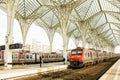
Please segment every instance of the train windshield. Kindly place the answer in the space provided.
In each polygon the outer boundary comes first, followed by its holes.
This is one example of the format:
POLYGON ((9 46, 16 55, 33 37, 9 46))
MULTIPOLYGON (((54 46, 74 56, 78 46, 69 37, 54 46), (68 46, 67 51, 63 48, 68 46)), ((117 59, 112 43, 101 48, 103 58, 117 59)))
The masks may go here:
POLYGON ((74 55, 82 55, 82 49, 77 50, 79 49, 75 50, 72 50, 71 54, 74 55))

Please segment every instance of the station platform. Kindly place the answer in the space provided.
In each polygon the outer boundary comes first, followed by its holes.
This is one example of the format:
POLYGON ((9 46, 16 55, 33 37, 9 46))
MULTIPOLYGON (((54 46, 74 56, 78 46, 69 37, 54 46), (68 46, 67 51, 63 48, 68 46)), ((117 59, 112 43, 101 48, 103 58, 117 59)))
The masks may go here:
POLYGON ((4 68, 4 66, 0 66, 0 80, 10 80, 18 77, 31 75, 39 73, 43 73, 52 72, 63 70, 67 68, 68 64, 63 64, 63 62, 58 62, 54 63, 43 63, 41 68, 40 65, 41 64, 37 64, 25 65, 14 65, 12 69, 9 70, 4 68))
POLYGON ((107 71, 99 80, 120 80, 120 59, 107 71))

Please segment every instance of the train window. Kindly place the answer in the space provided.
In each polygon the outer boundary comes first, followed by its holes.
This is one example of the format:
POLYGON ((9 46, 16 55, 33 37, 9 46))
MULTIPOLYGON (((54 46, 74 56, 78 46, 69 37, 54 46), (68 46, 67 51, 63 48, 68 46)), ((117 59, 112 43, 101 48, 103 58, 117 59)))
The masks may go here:
POLYGON ((90 56, 92 57, 92 52, 90 52, 90 56))
POLYGON ((28 60, 29 56, 28 54, 26 58, 27 58, 28 60))
POLYGON ((17 56, 14 57, 17 59, 17 56))
POLYGON ((98 53, 96 53, 97 58, 98 57, 98 53))
POLYGON ((90 55, 90 53, 88 53, 88 58, 90 55))
POLYGON ((74 55, 82 55, 82 50, 81 49, 79 50, 72 50, 71 54, 74 55))
POLYGON ((22 56, 22 59, 24 59, 24 56, 22 56))
POLYGON ((24 55, 20 55, 20 59, 24 59, 24 55))
POLYGON ((30 55, 30 59, 32 59, 32 55, 30 55))
POLYGON ((88 56, 87 52, 86 51, 85 56, 89 57, 88 56))
POLYGON ((18 56, 16 55, 13 57, 17 59, 18 56))
POLYGON ((12 60, 14 58, 13 54, 12 56, 12 60))
POLYGON ((1 54, 0 56, 0 60, 2 58, 1 54))

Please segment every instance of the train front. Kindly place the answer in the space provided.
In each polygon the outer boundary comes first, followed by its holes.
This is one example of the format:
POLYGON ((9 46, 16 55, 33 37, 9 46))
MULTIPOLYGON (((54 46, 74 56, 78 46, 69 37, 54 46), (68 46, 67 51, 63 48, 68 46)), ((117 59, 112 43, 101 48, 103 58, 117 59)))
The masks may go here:
POLYGON ((70 67, 75 68, 83 67, 84 65, 84 56, 85 52, 84 48, 75 48, 77 49, 72 49, 70 53, 70 67))

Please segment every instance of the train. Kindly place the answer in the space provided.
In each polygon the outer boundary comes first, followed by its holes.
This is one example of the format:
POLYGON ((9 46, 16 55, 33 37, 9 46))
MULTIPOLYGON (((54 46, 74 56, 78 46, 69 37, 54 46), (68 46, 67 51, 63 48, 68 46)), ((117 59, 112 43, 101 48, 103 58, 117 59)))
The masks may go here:
MULTIPOLYGON (((78 47, 74 49, 71 49, 67 55, 68 60, 70 64, 69 63, 69 67, 77 68, 82 67, 84 67, 86 65, 98 63, 101 61, 104 61, 109 59, 112 58, 119 56, 120 56, 120 54, 114 54, 111 52, 108 53, 107 51, 96 50, 91 48, 87 49, 79 47, 78 47)), ((62 53, 58 53, 54 52, 50 53, 44 53, 38 52, 38 53, 36 52, 32 53, 32 52, 25 50, 27 51, 23 50, 19 50, 15 51, 12 51, 12 64, 29 64, 40 63, 40 55, 42 59, 42 63, 55 62, 60 62, 64 61, 65 58, 64 58, 62 53)), ((3 65, 4 63, 4 54, 5 56, 4 50, 2 51, 0 51, 0 65, 3 65)))
POLYGON ((69 59, 70 63, 69 67, 76 68, 78 68, 83 67, 87 65, 99 63, 101 61, 105 61, 111 58, 115 57, 120 56, 120 54, 114 54, 111 52, 108 53, 107 51, 96 50, 91 48, 87 49, 79 47, 76 48, 71 50, 70 53, 69 59))
MULTIPOLYGON (((43 63, 52 62, 59 62, 64 60, 62 59, 64 59, 62 54, 60 53, 53 52, 51 53, 39 53, 41 52, 36 53, 32 53, 29 51, 24 51, 20 50, 22 51, 13 51, 12 54, 12 64, 27 64, 31 63, 29 64, 34 63, 40 63, 40 55, 42 57, 42 61, 43 63)), ((4 53, 5 55, 4 51, 0 51, 0 65, 3 65, 4 63, 4 53)))

